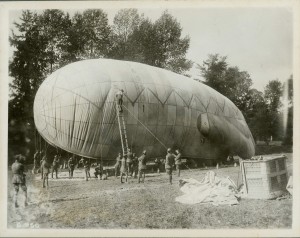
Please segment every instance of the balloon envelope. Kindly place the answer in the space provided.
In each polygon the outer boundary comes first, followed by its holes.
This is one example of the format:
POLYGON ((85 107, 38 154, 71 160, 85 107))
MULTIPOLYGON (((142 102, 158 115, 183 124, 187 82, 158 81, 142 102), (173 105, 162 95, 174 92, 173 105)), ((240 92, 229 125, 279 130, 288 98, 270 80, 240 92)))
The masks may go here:
POLYGON ((149 157, 165 156, 167 147, 181 149, 182 155, 186 157, 204 159, 215 159, 226 158, 228 154, 238 155, 243 158, 248 158, 254 155, 254 141, 242 114, 236 106, 228 99, 216 91, 202 83, 166 70, 139 63, 105 59, 95 59, 76 62, 63 67, 51 74, 42 84, 37 92, 34 103, 34 118, 37 129, 43 138, 51 144, 72 153, 92 158, 114 159, 121 150, 121 143, 115 105, 115 95, 118 90, 123 89, 124 113, 129 147, 139 155, 145 148, 149 157))

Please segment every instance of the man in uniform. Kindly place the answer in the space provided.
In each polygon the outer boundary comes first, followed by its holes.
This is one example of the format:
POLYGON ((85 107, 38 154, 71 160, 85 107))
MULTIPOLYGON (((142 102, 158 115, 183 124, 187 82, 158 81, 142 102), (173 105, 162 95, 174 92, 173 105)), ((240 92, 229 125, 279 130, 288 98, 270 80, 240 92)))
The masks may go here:
POLYGON ((167 152, 165 163, 165 166, 166 172, 169 176, 169 183, 172 184, 172 170, 174 163, 174 158, 175 158, 174 154, 171 153, 171 148, 169 148, 168 147, 167 152))
POLYGON ((99 174, 99 178, 101 181, 103 172, 103 167, 100 161, 95 168, 95 170, 94 174, 97 179, 99 174))
POLYGON ((88 160, 85 160, 83 166, 84 164, 85 174, 86 181, 88 181, 88 178, 91 178, 90 173, 90 164, 88 160))
POLYGON ((43 179, 43 169, 42 164, 45 158, 46 154, 46 151, 43 157, 43 153, 45 152, 41 151, 40 154, 40 159, 41 157, 40 162, 40 167, 41 175, 41 179, 43 179))
POLYGON ((121 153, 119 153, 117 158, 116 159, 116 164, 114 165, 115 171, 115 176, 117 179, 117 175, 120 169, 121 157, 121 153))
POLYGON ((132 176, 133 170, 133 154, 129 148, 128 147, 127 158, 126 162, 127 164, 127 175, 128 175, 132 176))
POLYGON ((154 162, 155 163, 155 167, 157 171, 158 174, 160 174, 161 163, 161 159, 160 158, 156 158, 154 162))
POLYGON ((68 161, 69 178, 69 179, 72 178, 73 178, 73 174, 75 167, 75 162, 74 155, 72 155, 72 156, 68 161))
POLYGON ((121 112, 124 110, 122 110, 123 98, 123 94, 124 90, 122 89, 120 90, 116 93, 116 98, 120 113, 121 112))
POLYGON ((24 171, 25 169, 23 163, 25 159, 26 158, 21 155, 20 154, 15 156, 15 161, 12 165, 12 169, 13 177, 12 182, 14 186, 14 197, 13 199, 15 207, 18 207, 17 198, 17 197, 19 190, 19 186, 23 190, 25 198, 25 200, 24 205, 27 206, 28 205, 27 200, 27 191, 25 175, 24 171))
POLYGON ((126 178, 125 181, 128 182, 128 171, 126 167, 126 159, 124 155, 121 161, 120 176, 121 183, 123 183, 123 176, 125 173, 126 178))
POLYGON ((56 179, 58 179, 58 171, 59 163, 59 159, 57 155, 55 155, 52 163, 52 171, 51 175, 53 175, 51 176, 53 180, 53 177, 54 171, 56 175, 56 179))
POLYGON ((48 176, 50 172, 50 168, 51 166, 50 162, 49 162, 47 157, 46 156, 46 152, 43 158, 42 166, 40 167, 42 167, 43 179, 43 188, 45 188, 45 182, 47 186, 47 188, 49 187, 48 180, 48 176))
POLYGON ((32 174, 35 174, 36 172, 37 166, 38 168, 38 163, 39 151, 35 151, 37 152, 34 154, 34 161, 33 162, 34 166, 33 164, 32 174))
POLYGON ((181 163, 181 154, 178 148, 175 152, 176 152, 175 163, 176 169, 178 172, 178 177, 180 177, 181 163))
POLYGON ((138 158, 134 152, 132 155, 133 158, 132 163, 132 171, 134 174, 134 178, 137 178, 138 170, 138 158))
POLYGON ((145 172, 147 167, 146 166, 146 150, 144 150, 142 154, 138 159, 139 164, 138 165, 138 183, 140 183, 141 176, 142 177, 143 177, 142 183, 143 182, 144 184, 145 176, 145 172))

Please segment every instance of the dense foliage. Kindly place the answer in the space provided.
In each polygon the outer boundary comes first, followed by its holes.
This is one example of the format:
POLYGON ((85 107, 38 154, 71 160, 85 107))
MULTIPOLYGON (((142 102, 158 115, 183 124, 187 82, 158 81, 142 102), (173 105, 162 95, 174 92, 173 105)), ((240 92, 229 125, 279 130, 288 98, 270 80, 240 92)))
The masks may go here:
POLYGON ((197 64, 203 78, 205 79, 205 83, 230 99, 242 112, 247 122, 255 140, 262 140, 268 143, 272 137, 273 140, 284 140, 286 144, 292 144, 292 119, 293 115, 292 102, 292 76, 288 81, 289 108, 286 114, 288 112, 286 129, 284 130, 284 125, 282 120, 284 108, 281 102, 282 99, 283 87, 282 83, 278 80, 271 80, 266 86, 263 93, 251 87, 252 85, 252 80, 249 74, 244 71, 240 71, 237 66, 229 66, 226 56, 214 55, 209 55, 208 59, 204 61, 202 65, 197 64))

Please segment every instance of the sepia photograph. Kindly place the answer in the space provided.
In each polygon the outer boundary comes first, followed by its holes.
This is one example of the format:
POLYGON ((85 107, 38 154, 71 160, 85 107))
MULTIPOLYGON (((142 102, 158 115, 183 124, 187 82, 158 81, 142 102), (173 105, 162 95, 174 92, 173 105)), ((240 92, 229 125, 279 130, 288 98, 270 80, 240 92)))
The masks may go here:
MULTIPOLYGON (((75 236, 93 229, 96 236, 110 236, 110 231, 129 236, 138 230, 143 231, 139 236, 202 236, 208 230, 207 236, 226 236, 223 230, 259 230, 251 235, 268 230, 274 233, 263 233, 285 236, 300 235, 296 219, 300 214, 294 210, 299 207, 293 184, 299 173, 299 161, 295 161, 296 125, 295 98, 299 65, 295 66, 299 57, 299 30, 295 30, 299 20, 299 1, 270 1, 270 4, 260 5, 255 1, 245 1, 243 5, 232 1, 209 2, 205 1, 147 1, 41 2, 1 2, 1 75, 1 168, 2 172, 1 201, 3 211, 0 236, 14 233, 19 235, 48 231, 39 236, 62 236, 72 234, 62 232, 69 230, 75 236)), ((247 236, 247 233, 236 232, 233 236, 247 236)))

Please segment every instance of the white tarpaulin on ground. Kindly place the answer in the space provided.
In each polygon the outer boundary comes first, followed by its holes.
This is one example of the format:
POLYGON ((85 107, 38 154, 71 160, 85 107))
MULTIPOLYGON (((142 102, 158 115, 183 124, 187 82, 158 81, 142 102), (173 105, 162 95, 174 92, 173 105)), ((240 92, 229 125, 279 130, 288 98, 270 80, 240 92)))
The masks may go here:
POLYGON ((239 203, 238 198, 240 197, 239 193, 235 184, 229 177, 225 178, 219 177, 212 171, 210 171, 205 174, 205 177, 200 182, 194 179, 183 179, 179 181, 181 186, 181 191, 185 193, 185 194, 174 199, 178 202, 186 204, 209 203, 215 205, 234 205, 239 203))

